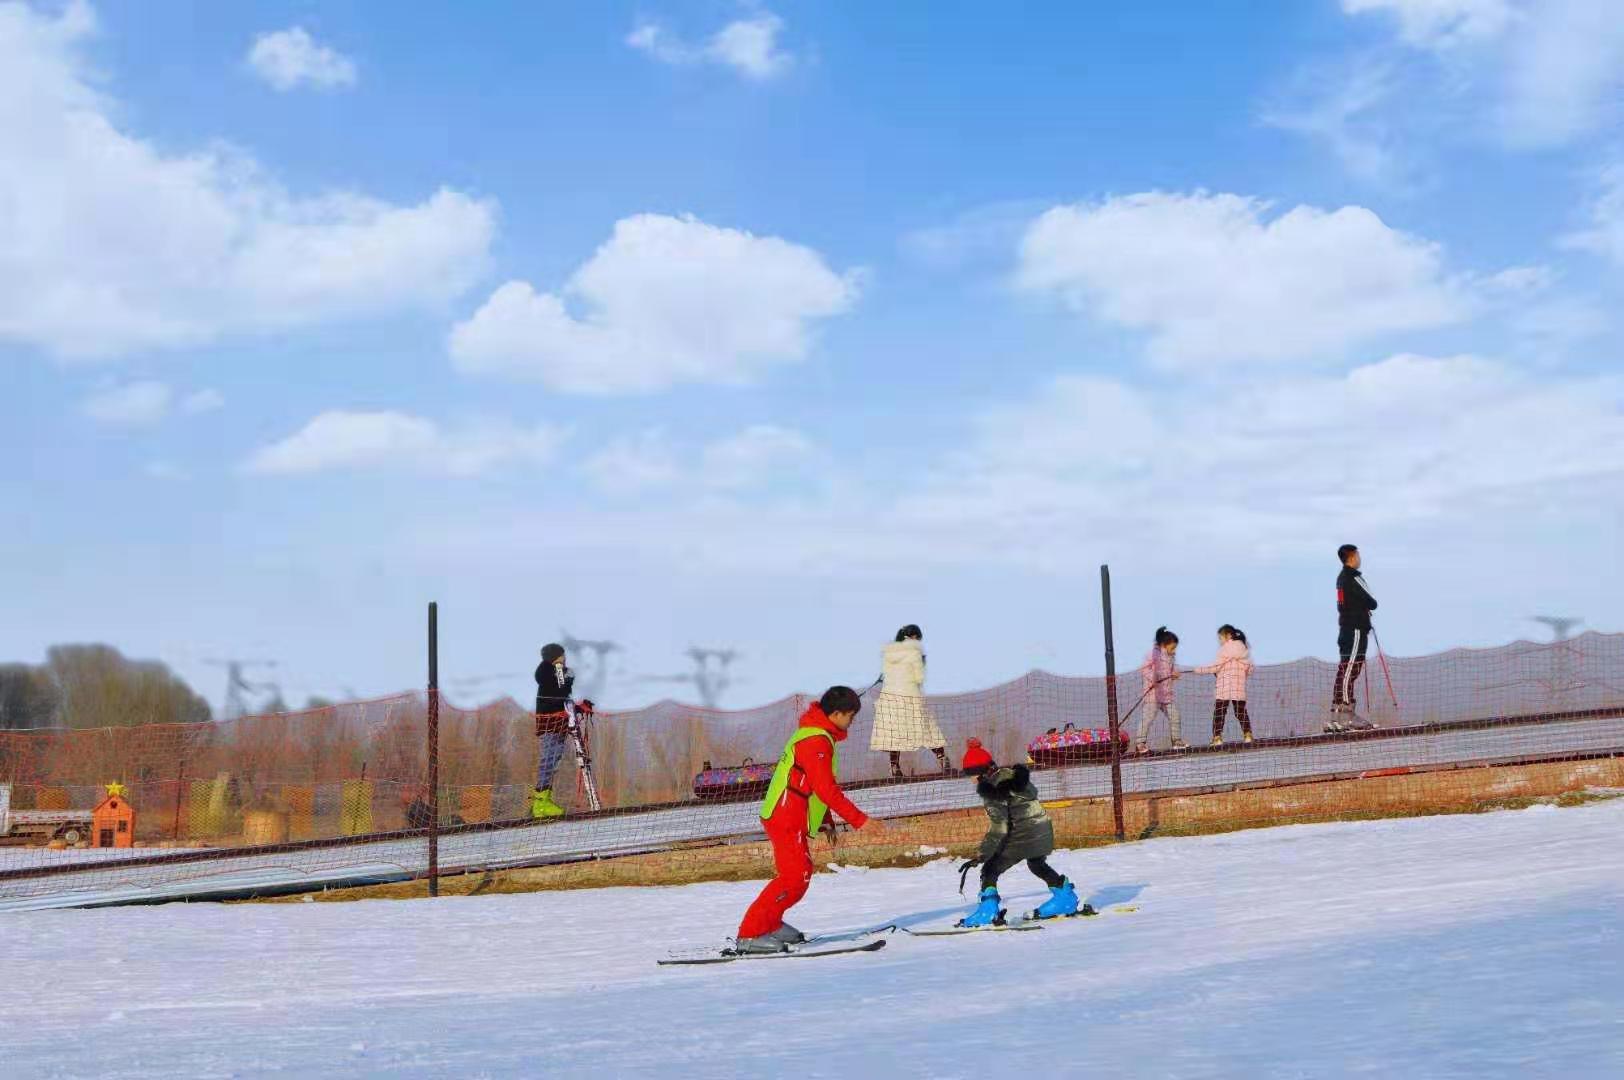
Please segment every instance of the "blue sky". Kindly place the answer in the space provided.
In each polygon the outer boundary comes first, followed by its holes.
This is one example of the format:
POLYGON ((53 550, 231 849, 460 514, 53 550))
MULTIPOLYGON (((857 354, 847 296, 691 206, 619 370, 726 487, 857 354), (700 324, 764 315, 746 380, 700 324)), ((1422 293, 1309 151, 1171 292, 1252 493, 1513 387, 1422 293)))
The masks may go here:
POLYGON ((1539 635, 1526 616, 1553 610, 1617 630, 1624 421, 1617 313, 1624 279, 1624 28, 1604 0, 1331 0, 1255 5, 1029 4, 1020 7, 716 2, 683 4, 0 4, 0 495, 17 511, 0 537, 0 657, 34 661, 51 642, 100 639, 169 662, 218 700, 211 655, 275 656, 289 695, 385 692, 420 683, 422 605, 440 600, 448 676, 521 675, 466 686, 466 697, 524 691, 536 648, 563 629, 624 644, 610 701, 650 700, 692 644, 740 649, 734 705, 873 676, 879 646, 905 621, 924 625, 936 690, 981 687, 1031 669, 1099 671, 1098 565, 1115 568, 1120 650, 1134 656, 1165 621, 1200 655, 1218 622, 1245 626, 1262 661, 1332 652, 1334 548, 1356 540, 1383 601, 1383 644, 1401 654, 1539 635))

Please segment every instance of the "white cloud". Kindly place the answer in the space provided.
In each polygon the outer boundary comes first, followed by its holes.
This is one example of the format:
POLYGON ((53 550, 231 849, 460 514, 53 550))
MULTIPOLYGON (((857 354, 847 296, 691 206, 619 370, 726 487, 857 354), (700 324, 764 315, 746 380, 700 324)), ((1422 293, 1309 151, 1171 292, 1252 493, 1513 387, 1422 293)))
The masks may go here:
POLYGON ((682 483, 685 473, 677 458, 677 452, 661 431, 651 431, 632 436, 623 436, 614 439, 584 463, 583 471, 598 488, 611 494, 625 496, 675 488, 682 483))
POLYGON ((784 25, 782 18, 767 12, 755 16, 730 22, 705 42, 697 45, 683 40, 656 22, 646 21, 638 24, 625 40, 627 45, 669 65, 686 66, 710 63, 728 67, 750 79, 764 81, 786 72, 794 63, 793 55, 779 47, 778 39, 784 25))
POLYGON ((1024 200, 1008 200, 972 208, 959 214, 945 224, 917 228, 903 235, 899 243, 901 252, 913 261, 936 270, 955 270, 968 265, 1007 260, 1034 218, 1052 205, 1054 201, 1024 200))
POLYGON ((1557 297, 1538 302, 1515 313, 1510 320, 1510 327, 1535 350, 1536 357, 1565 356, 1581 343, 1601 337, 1612 329, 1613 322, 1607 305, 1581 297, 1557 297))
POLYGON ((1260 116, 1262 123, 1320 141, 1337 157, 1348 172, 1364 181, 1389 186, 1399 185, 1412 169, 1401 150, 1386 108, 1396 91, 1397 79, 1392 66, 1364 56, 1354 62, 1330 70, 1304 69, 1287 92, 1280 95, 1260 116))
POLYGON ((1592 252, 1624 268, 1624 162, 1607 168, 1600 176, 1595 195, 1587 209, 1588 222, 1587 227, 1564 238, 1564 246, 1592 252))
POLYGON ((777 46, 777 38, 783 26, 783 20, 768 13, 754 18, 732 21, 714 36, 707 50, 719 61, 754 79, 768 79, 786 70, 792 63, 792 57, 777 46))
POLYGON ((562 391, 586 393, 650 391, 684 383, 746 383, 771 367, 801 360, 808 350, 812 322, 847 311, 859 293, 859 274, 834 274, 816 251, 779 239, 710 225, 695 219, 646 214, 619 220, 610 239, 573 275, 561 294, 539 293, 525 281, 511 281, 499 287, 472 317, 454 328, 448 345, 459 371, 537 380, 562 391))
POLYGON ((1516 143, 1538 146, 1558 145, 1595 131, 1615 129, 1624 117, 1624 13, 1614 0, 1547 0, 1529 5, 1527 18, 1506 38, 1509 54, 1506 63, 1504 100, 1500 112, 1507 135, 1516 143))
MULTIPOLYGON (((1240 566, 1253 573, 1279 559, 1324 558, 1349 536, 1411 550, 1437 551, 1438 537, 1455 535, 1461 544, 1496 535, 1525 535, 1598 510, 1597 493, 1624 483, 1624 377, 1566 378, 1468 355, 1437 358, 1400 354, 1337 376, 1293 375, 1210 385, 1131 385, 1114 379, 1069 375, 1051 380, 1026 397, 989 408, 973 419, 955 452, 931 462, 860 460, 843 479, 765 502, 726 499, 683 476, 675 499, 641 498, 621 512, 587 511, 572 519, 570 542, 597 559, 724 574, 730 581, 751 573, 915 576, 923 580, 940 567, 1011 568, 1070 576, 1109 557, 1145 568, 1205 565, 1222 574, 1240 566)), ((501 527, 521 549, 536 526, 521 515, 501 527)), ((483 527, 468 542, 508 544, 483 527)))
POLYGON ((1324 549, 1339 537, 1438 520, 1471 520, 1475 530, 1490 530, 1564 499, 1591 501, 1601 478, 1624 476, 1624 378, 1564 379, 1525 374, 1497 362, 1470 356, 1439 358, 1398 355, 1338 377, 1290 378, 1222 387, 1215 392, 1135 388, 1107 378, 1059 377, 1029 400, 992 409, 979 419, 976 436, 923 489, 888 510, 892 525, 962 558, 1004 558, 1054 568, 1075 560, 1083 548, 1152 551, 1184 558, 1241 549, 1253 556, 1324 549))
POLYGON ((144 465, 142 471, 148 478, 159 481, 177 481, 189 479, 189 475, 186 471, 174 463, 166 460, 153 460, 144 465))
POLYGON ((82 404, 82 411, 88 417, 102 424, 125 427, 146 427, 161 423, 168 415, 173 397, 172 389, 161 382, 146 380, 105 388, 95 393, 82 404))
POLYGON ((1496 37, 1509 27, 1514 16, 1510 0, 1342 0, 1342 8, 1347 14, 1354 15, 1376 12, 1386 13, 1396 19, 1403 40, 1412 45, 1431 48, 1448 47, 1496 37))
POLYGON ((1388 227, 1373 212, 1353 205, 1330 212, 1304 205, 1270 217, 1270 204, 1239 195, 1148 193, 1050 209, 1032 224, 1023 240, 1017 285, 1032 292, 1055 296, 1070 307, 1113 324, 1149 333, 1151 358, 1164 365, 1189 367, 1216 361, 1301 361, 1340 354, 1350 346, 1397 332, 1441 326, 1466 318, 1472 305, 1463 288, 1445 276, 1438 246, 1388 227))
POLYGON ((105 97, 82 50, 95 25, 88 5, 72 3, 56 18, 15 3, 0 5, 0 143, 8 166, 0 170, 0 201, 7 227, 0 253, 0 342, 32 345, 66 357, 106 357, 147 349, 195 345, 222 337, 441 305, 469 288, 484 270, 496 219, 493 205, 444 189, 416 205, 397 205, 346 191, 307 199, 290 196, 246 157, 220 148, 173 155, 120 129, 118 104, 105 97))
POLYGON ((1624 79, 1624 23, 1616 0, 1343 0, 1343 9, 1351 16, 1380 12, 1394 18, 1399 38, 1405 45, 1435 55, 1443 65, 1442 77, 1392 101, 1392 110, 1413 110, 1418 99, 1434 101, 1463 92, 1484 97, 1495 136, 1514 146, 1554 146, 1617 124, 1620 117, 1624 79))
POLYGON ((214 389, 198 390, 178 399, 175 391, 168 385, 155 380, 137 380, 123 384, 106 383, 83 402, 82 413, 98 422, 114 426, 135 427, 156 426, 176 411, 187 416, 199 415, 223 407, 224 397, 214 389))
POLYGON ((615 439, 585 463, 584 470, 599 489, 620 497, 660 492, 733 493, 797 483, 805 479, 820 457, 812 441, 799 431, 770 424, 758 424, 710 442, 692 451, 674 444, 664 431, 658 429, 615 439))
POLYGON ((223 407, 225 403, 225 399, 219 391, 212 389, 204 389, 193 393, 184 398, 180 405, 181 411, 188 415, 196 415, 217 410, 223 407))
POLYGON ((701 474, 708 485, 728 489, 740 489, 756 486, 777 475, 782 475, 799 467, 813 455, 814 447, 804 435, 797 431, 772 425, 754 425, 735 435, 710 444, 702 451, 701 474))
POLYGON ((1552 287, 1557 279, 1557 275, 1550 267, 1541 265, 1513 266, 1483 279, 1484 287, 1510 294, 1530 294, 1543 292, 1552 287))
POLYGON ((288 29, 260 34, 255 39, 245 60, 252 71, 278 91, 285 92, 304 86, 322 89, 355 86, 358 77, 355 62, 330 47, 317 43, 303 27, 294 26, 288 29))
POLYGON ((338 470, 396 469, 462 476, 476 475, 503 465, 540 465, 552 462, 565 436, 560 429, 543 425, 527 430, 505 422, 480 422, 449 430, 431 420, 394 411, 369 412, 336 410, 318 414, 299 431, 254 453, 244 466, 245 471, 258 474, 296 474, 338 470))

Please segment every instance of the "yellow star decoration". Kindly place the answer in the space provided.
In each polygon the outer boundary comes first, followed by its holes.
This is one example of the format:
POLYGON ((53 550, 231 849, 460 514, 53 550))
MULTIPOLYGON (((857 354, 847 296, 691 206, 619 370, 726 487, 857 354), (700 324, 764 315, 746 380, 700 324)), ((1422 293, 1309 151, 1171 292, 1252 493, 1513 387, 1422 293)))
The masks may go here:
POLYGON ((125 785, 119 782, 113 782, 105 785, 108 796, 123 796, 127 793, 125 785))

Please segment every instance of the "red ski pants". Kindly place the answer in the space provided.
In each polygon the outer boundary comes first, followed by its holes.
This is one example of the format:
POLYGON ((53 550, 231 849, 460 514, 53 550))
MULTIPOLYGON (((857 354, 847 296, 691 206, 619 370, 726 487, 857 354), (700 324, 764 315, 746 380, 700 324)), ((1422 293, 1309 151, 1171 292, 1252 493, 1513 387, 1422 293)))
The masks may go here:
POLYGON ((777 876, 762 891, 746 912, 738 931, 738 938, 751 938, 771 933, 783 925, 785 913, 805 896, 814 872, 808 838, 804 825, 795 821, 783 826, 774 819, 769 819, 764 828, 772 845, 777 876))

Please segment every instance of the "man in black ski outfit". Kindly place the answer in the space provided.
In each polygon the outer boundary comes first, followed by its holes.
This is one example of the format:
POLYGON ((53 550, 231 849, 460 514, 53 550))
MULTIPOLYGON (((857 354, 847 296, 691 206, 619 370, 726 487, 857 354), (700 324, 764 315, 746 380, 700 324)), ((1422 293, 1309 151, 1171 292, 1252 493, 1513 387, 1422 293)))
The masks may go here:
POLYGON ((1350 717, 1354 714, 1355 686, 1363 670, 1372 627, 1371 614, 1379 605, 1364 581, 1360 572, 1361 558, 1358 548, 1351 544, 1344 544, 1337 550, 1342 567, 1336 581, 1336 601, 1339 625, 1338 647, 1340 658, 1333 689, 1332 712, 1350 717))

